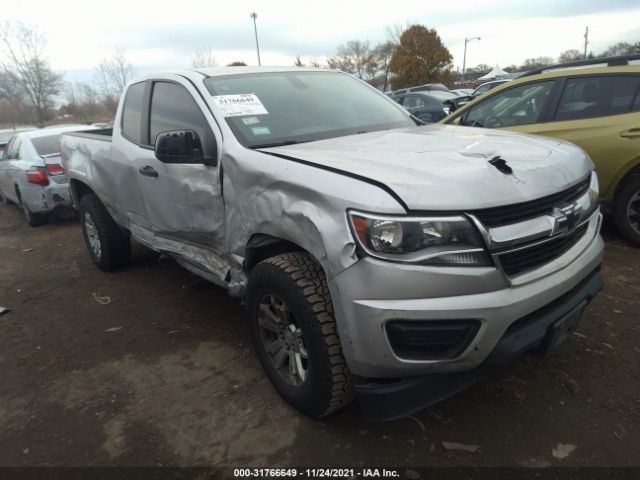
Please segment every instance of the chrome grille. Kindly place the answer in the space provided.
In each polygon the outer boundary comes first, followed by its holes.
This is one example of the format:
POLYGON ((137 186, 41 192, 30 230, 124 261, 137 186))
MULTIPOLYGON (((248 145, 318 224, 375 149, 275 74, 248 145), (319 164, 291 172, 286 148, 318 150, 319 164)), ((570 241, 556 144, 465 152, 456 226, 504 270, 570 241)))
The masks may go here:
POLYGON ((524 221, 533 218, 551 214, 554 208, 560 206, 565 203, 573 203, 589 189, 590 177, 584 181, 570 188, 556 194, 531 201, 510 205, 471 211, 469 213, 473 214, 485 227, 490 228, 512 224, 524 221))
POLYGON ((501 265, 504 272, 510 277, 530 271, 542 266, 561 256, 573 247, 584 235, 589 227, 587 222, 567 234, 515 250, 498 254, 497 257, 501 265))

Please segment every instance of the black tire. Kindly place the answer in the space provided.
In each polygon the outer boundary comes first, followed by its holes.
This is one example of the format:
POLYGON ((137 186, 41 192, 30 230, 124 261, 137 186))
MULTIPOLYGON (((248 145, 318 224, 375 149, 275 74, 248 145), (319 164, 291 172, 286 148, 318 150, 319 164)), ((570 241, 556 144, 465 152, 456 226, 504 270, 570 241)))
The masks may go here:
POLYGON ((11 201, 4 195, 2 191, 0 191, 0 202, 6 205, 10 205, 11 203, 11 201))
POLYGON ((292 252, 271 257, 258 264, 251 272, 247 290, 246 305, 252 339, 258 357, 268 377, 281 397, 296 409, 309 416, 316 418, 328 415, 352 401, 354 377, 350 372, 344 359, 338 334, 331 299, 323 269, 308 253, 292 252), (301 385, 294 386, 277 371, 268 354, 261 335, 258 316, 260 300, 273 293, 281 298, 301 332, 308 359, 306 378, 301 385))
POLYGON ((25 203, 23 201, 22 207, 25 217, 29 226, 33 227, 37 227, 47 223, 48 219, 48 214, 42 213, 35 213, 31 212, 25 203))
POLYGON ((86 194, 81 199, 79 209, 79 218, 84 240, 90 255, 95 264, 104 271, 112 271, 128 263, 131 257, 131 245, 129 237, 115 222, 107 210, 95 194, 86 194), (93 248, 89 236, 99 243, 99 251, 93 248))
POLYGON ((636 176, 627 182, 619 193, 616 200, 614 220, 620 235, 635 246, 640 247, 640 176, 636 176), (631 218, 628 214, 628 208, 634 208, 638 215, 631 218))

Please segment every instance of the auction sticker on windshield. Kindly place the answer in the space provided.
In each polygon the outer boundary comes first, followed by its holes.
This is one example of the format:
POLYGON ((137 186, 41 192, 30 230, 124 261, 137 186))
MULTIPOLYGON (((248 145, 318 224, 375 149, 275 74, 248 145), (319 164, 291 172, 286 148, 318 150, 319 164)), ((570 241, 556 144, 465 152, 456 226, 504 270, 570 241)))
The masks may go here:
POLYGON ((237 94, 235 95, 226 95, 212 96, 213 100, 221 110, 225 117, 230 117, 250 115, 261 115, 268 114, 268 112, 258 97, 254 94, 237 94))

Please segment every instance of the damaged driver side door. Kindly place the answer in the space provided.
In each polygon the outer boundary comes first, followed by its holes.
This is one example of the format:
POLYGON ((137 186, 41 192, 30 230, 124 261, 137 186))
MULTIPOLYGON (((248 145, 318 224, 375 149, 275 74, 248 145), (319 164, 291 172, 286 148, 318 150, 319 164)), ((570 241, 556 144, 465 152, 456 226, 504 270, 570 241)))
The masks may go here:
POLYGON ((223 257, 224 235, 224 206, 222 197, 217 142, 211 125, 215 125, 208 110, 190 84, 179 77, 175 80, 162 80, 150 82, 147 91, 148 110, 147 146, 142 148, 136 165, 138 181, 151 231, 145 232, 154 248, 171 254, 182 264, 218 283, 224 283, 228 269, 223 257), (186 131, 193 132, 201 144, 201 158, 173 161, 161 161, 154 152, 155 140, 165 132, 186 131))

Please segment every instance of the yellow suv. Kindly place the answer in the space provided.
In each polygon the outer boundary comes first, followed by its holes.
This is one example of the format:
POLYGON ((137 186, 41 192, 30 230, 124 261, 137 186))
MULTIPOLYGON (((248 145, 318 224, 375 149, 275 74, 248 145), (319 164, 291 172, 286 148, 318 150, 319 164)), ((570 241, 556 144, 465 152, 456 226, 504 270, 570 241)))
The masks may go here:
POLYGON ((547 67, 526 73, 516 79, 486 93, 443 119, 439 123, 502 129, 561 138, 582 147, 594 161, 599 178, 601 197, 605 211, 612 212, 620 234, 634 244, 640 247, 640 54, 581 61, 547 67))

